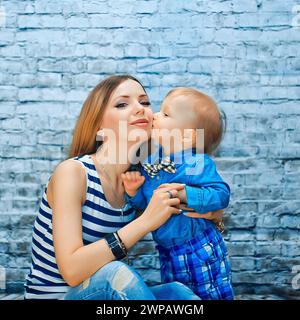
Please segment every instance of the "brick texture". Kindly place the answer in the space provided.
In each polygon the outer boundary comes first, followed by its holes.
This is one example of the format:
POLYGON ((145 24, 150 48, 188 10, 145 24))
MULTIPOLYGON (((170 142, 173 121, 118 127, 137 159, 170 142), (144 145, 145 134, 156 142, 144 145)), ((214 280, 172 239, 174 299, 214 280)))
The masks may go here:
MULTIPOLYGON (((147 1, 96 0, 92 1, 43 0, 29 1, 3 0, 0 7, 6 18, 0 20, 0 173, 0 265, 6 269, 6 291, 13 292, 23 291, 23 281, 30 263, 30 238, 43 187, 56 165, 65 158, 76 119, 89 90, 108 75, 118 73, 131 73, 145 84, 155 111, 168 90, 175 86, 193 86, 213 96, 227 115, 227 134, 216 156, 218 169, 232 187, 232 199, 226 214, 226 239, 231 257, 235 290, 237 294, 277 295, 287 299, 299 297, 299 284, 292 285, 293 277, 292 268, 300 264, 300 125, 300 65, 299 52, 300 28, 293 24, 297 17, 291 9, 300 2, 292 0, 173 1, 169 0, 147 1)), ((149 236, 136 245, 132 253, 132 263, 150 284, 159 282, 159 264, 154 244, 149 236)))

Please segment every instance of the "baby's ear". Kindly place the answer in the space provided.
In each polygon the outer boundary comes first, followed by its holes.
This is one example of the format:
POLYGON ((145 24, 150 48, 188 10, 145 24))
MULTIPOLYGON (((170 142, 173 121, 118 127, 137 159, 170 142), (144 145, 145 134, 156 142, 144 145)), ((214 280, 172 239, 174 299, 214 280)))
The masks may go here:
POLYGON ((199 153, 204 153, 205 147, 204 130, 205 129, 193 129, 194 131, 194 147, 196 148, 196 152, 199 153))
POLYGON ((196 146, 197 134, 197 129, 184 129, 183 132, 183 140, 185 144, 190 144, 190 147, 194 147, 196 146))

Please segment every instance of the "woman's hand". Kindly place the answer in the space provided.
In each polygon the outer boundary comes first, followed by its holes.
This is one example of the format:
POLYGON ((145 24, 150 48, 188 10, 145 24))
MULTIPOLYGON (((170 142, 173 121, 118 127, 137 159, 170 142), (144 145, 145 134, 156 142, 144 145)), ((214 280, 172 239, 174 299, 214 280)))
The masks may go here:
POLYGON ((178 190, 178 198, 179 198, 181 203, 186 203, 187 201, 186 195, 185 184, 175 183, 164 183, 166 184, 161 184, 158 188, 158 189, 162 188, 171 187, 180 188, 181 185, 182 187, 182 188, 178 190))
POLYGON ((222 221, 222 218, 224 214, 224 210, 219 210, 215 211, 212 211, 205 213, 190 212, 185 215, 187 216, 197 218, 203 218, 208 220, 212 220, 214 223, 218 223, 222 221))
POLYGON ((169 187, 168 188, 174 187, 173 188, 182 186, 182 189, 178 190, 178 199, 179 197, 181 203, 180 205, 180 209, 188 211, 192 211, 184 215, 191 217, 196 218, 203 218, 208 220, 212 220, 216 223, 221 222, 224 215, 224 210, 211 211, 206 213, 198 213, 193 210, 193 209, 189 208, 185 205, 187 201, 185 187, 184 189, 185 184, 175 183, 167 183, 165 184, 161 184, 157 189, 169 187))
POLYGON ((180 199, 178 197, 178 192, 184 188, 184 185, 180 185, 176 186, 173 186, 161 188, 156 189, 153 193, 153 195, 147 207, 143 213, 139 218, 143 221, 143 223, 147 228, 149 232, 155 230, 165 223, 169 219, 172 214, 180 214, 181 210, 178 207, 180 203, 180 199), (171 199, 169 192, 171 192, 173 197, 171 199))

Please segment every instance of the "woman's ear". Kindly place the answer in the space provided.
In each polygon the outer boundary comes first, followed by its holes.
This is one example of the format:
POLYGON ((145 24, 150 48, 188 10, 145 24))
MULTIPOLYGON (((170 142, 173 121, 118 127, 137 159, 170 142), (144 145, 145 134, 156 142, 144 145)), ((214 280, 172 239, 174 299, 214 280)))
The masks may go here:
POLYGON ((104 130, 100 128, 97 132, 96 137, 96 141, 102 141, 103 143, 104 139, 105 134, 104 136, 104 130))
POLYGON ((96 150, 98 151, 101 146, 103 145, 105 135, 104 137, 104 131, 101 129, 99 129, 96 134, 96 150))

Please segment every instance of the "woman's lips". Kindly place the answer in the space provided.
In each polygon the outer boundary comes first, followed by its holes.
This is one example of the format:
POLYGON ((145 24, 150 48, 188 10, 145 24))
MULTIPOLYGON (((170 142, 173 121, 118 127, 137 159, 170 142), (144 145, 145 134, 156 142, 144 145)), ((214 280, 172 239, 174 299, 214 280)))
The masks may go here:
POLYGON ((145 119, 139 119, 141 120, 137 120, 131 123, 130 124, 130 125, 134 125, 140 127, 147 127, 149 125, 149 121, 145 119))

